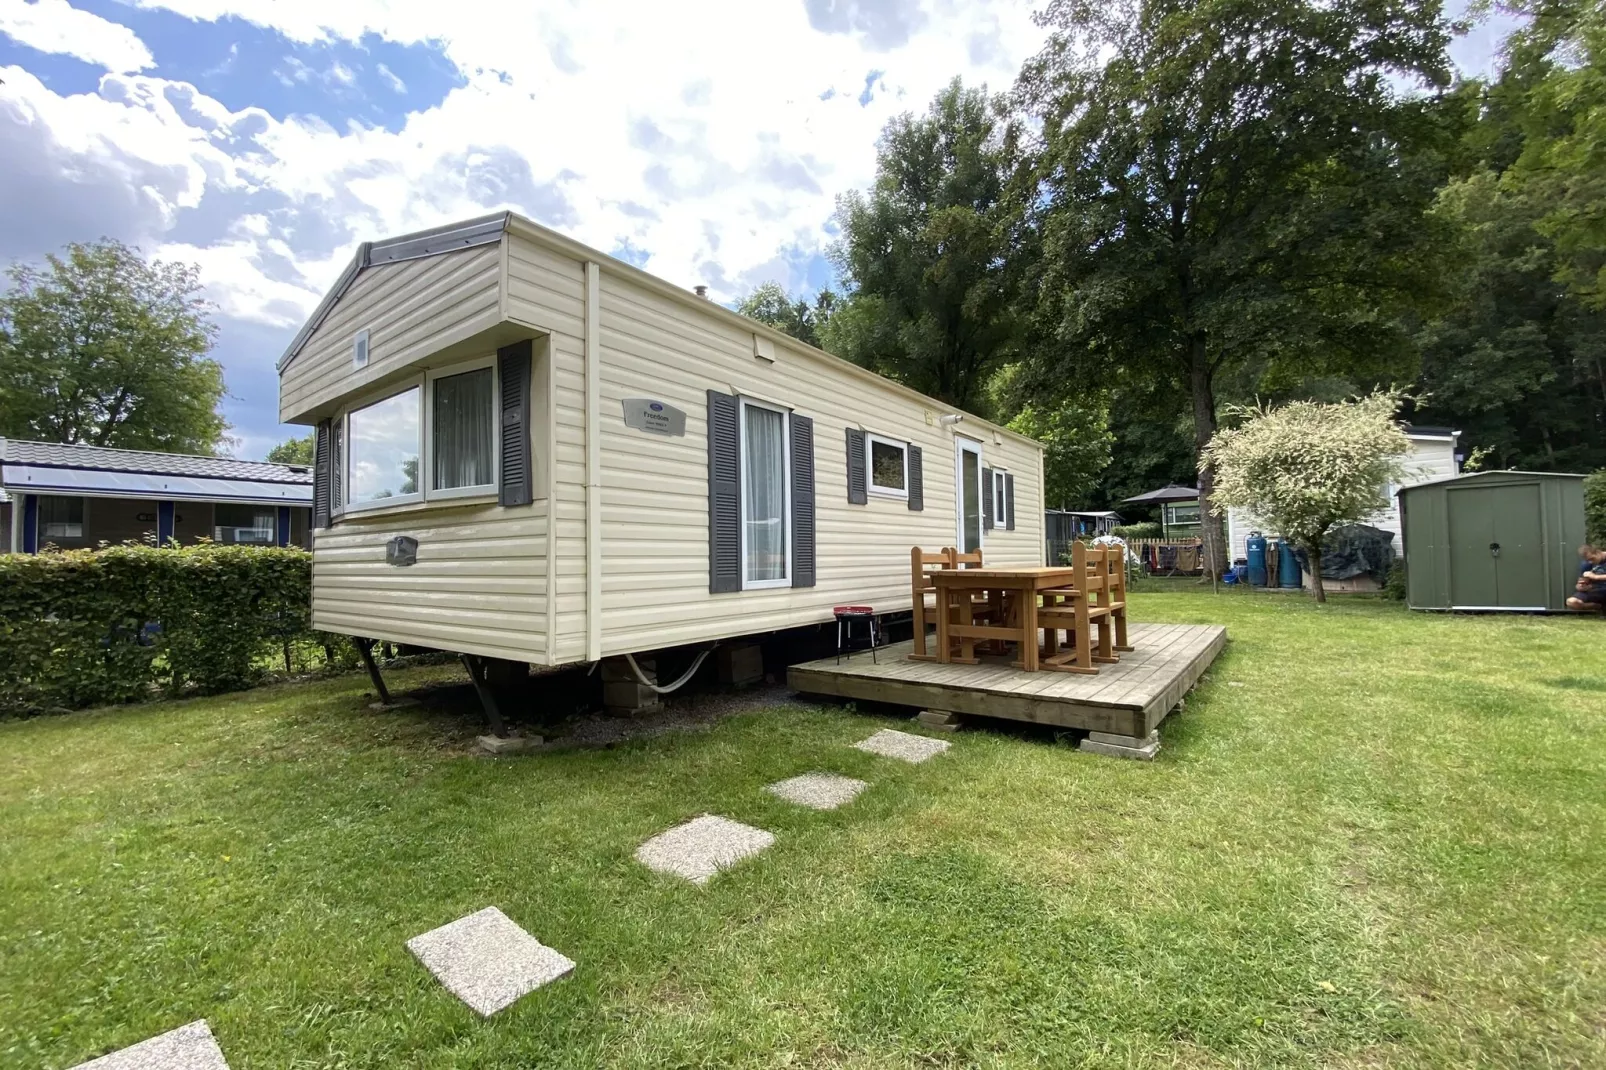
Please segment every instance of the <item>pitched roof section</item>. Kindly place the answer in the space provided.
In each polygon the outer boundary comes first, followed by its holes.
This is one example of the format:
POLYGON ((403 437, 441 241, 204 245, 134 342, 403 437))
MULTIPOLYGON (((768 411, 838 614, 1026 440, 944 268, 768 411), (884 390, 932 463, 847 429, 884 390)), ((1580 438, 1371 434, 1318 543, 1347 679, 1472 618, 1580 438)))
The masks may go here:
POLYGON ((215 457, 0 439, 0 463, 66 469, 310 485, 313 478, 310 466, 298 466, 215 457))
POLYGON ((372 266, 396 263, 498 242, 507 226, 511 213, 505 211, 377 242, 363 242, 358 248, 354 257, 279 358, 275 368, 282 372, 353 284, 364 269, 372 266))

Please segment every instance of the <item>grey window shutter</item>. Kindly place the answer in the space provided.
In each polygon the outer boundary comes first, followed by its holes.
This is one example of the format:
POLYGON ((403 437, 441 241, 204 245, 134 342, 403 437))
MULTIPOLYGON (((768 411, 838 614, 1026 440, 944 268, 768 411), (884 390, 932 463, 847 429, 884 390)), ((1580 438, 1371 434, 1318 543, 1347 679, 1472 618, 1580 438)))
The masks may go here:
POLYGON ((528 506, 533 500, 533 483, 531 437, 531 373, 532 341, 526 340, 498 349, 497 361, 500 390, 500 443, 499 504, 503 506, 528 506))
POLYGON ((317 424, 315 432, 313 504, 312 524, 314 528, 327 528, 330 520, 331 482, 331 420, 325 419, 317 424))
POLYGON ((792 413, 790 417, 791 443, 791 485, 793 534, 792 557, 792 587, 814 587, 816 582, 816 500, 813 423, 811 418, 792 413))
POLYGON ((908 469, 908 508, 913 511, 923 511, 923 485, 922 452, 920 447, 912 445, 907 446, 908 469))
POLYGON ((742 573, 740 523, 740 439, 738 398, 709 389, 708 396, 708 430, 710 545, 710 591, 714 593, 737 591, 742 589, 742 573))
POLYGON ((1014 487, 1014 477, 1012 473, 1006 473, 1005 480, 1006 530, 1016 530, 1016 517, 1014 487))
POLYGON ((982 472, 982 517, 984 530, 992 530, 996 524, 993 515, 994 497, 994 474, 991 468, 983 467, 982 472))
POLYGON ((345 454, 343 437, 344 429, 344 416, 332 419, 330 439, 330 498, 329 505, 331 518, 343 514, 345 502, 344 496, 345 454))
POLYGON ((847 488, 849 504, 867 504, 866 444, 865 433, 860 429, 849 427, 846 431, 847 469, 847 488))

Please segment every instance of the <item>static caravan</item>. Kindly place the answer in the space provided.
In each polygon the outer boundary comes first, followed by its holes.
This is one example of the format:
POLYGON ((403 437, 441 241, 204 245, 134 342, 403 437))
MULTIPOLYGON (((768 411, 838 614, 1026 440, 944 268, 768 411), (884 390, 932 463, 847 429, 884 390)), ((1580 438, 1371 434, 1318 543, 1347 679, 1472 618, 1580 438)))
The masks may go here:
POLYGON ((909 548, 982 547, 990 563, 1038 565, 1043 548, 1042 446, 844 361, 511 213, 506 213, 363 246, 279 361, 281 419, 316 428, 312 621, 319 630, 459 652, 469 657, 554 666, 723 640, 829 621, 835 604, 865 604, 884 614, 910 609, 909 548))

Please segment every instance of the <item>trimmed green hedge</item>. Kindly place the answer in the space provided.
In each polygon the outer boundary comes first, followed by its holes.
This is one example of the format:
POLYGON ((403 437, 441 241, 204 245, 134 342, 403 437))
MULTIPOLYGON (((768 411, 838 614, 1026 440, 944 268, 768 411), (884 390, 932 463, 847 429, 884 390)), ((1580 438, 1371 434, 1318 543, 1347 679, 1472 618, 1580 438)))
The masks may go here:
POLYGON ((1162 538, 1162 525, 1155 520, 1122 525, 1113 526, 1110 533, 1123 538, 1162 538))
POLYGON ((160 695, 238 689, 254 685, 291 646, 320 640, 310 629, 310 554, 298 549, 202 544, 181 549, 129 544, 102 549, 0 556, 0 715, 22 715, 90 705, 134 701, 160 695))
POLYGON ((1587 541, 1596 546, 1606 546, 1606 468, 1587 477, 1584 483, 1584 491, 1587 541))

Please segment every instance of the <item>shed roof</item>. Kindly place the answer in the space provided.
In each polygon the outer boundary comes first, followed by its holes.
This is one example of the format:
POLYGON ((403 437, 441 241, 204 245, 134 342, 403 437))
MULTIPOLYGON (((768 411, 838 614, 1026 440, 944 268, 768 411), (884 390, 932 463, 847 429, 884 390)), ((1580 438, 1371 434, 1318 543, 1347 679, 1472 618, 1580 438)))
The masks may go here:
POLYGON ((0 439, 0 486, 14 492, 82 494, 110 496, 204 500, 270 501, 285 504, 310 504, 313 477, 309 466, 238 460, 231 458, 0 439))
POLYGON ((1453 483, 1471 481, 1497 476, 1519 476, 1541 478, 1575 479, 1582 480, 1588 478, 1586 474, 1576 473, 1542 472, 1511 469, 1463 473, 1438 479, 1430 480, 1402 487, 1394 493, 1396 497, 1421 489, 1442 486, 1453 483))

